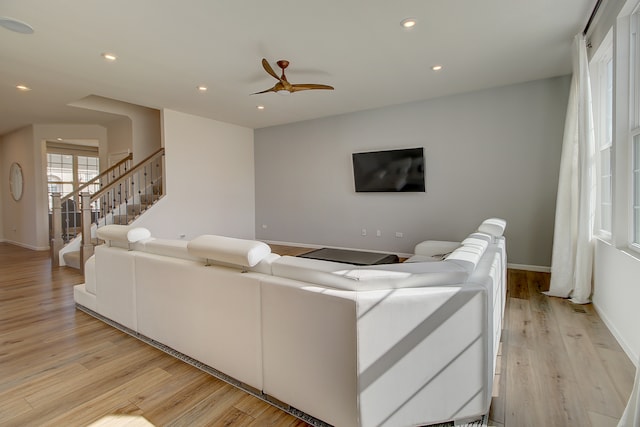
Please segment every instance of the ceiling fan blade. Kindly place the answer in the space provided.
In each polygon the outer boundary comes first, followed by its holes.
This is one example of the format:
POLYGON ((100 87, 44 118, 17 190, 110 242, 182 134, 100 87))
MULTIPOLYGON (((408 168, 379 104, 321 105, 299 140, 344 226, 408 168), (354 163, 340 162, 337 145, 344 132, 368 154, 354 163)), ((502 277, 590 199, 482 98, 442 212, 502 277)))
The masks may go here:
POLYGON ((271 88, 269 89, 258 92, 250 94, 252 95, 261 94, 271 92, 275 92, 275 89, 273 88, 271 88))
POLYGON ((253 95, 257 94, 261 94, 269 92, 277 92, 285 90, 286 91, 292 92, 292 90, 287 85, 283 85, 283 83, 281 82, 277 82, 272 88, 258 92, 251 94, 253 95))
POLYGON ((262 60, 263 69, 264 67, 265 71, 279 81, 281 80, 280 78, 274 71, 267 60, 264 57, 262 60))
POLYGON ((332 86, 320 84, 291 84, 285 76, 284 72, 285 68, 289 65, 289 61, 285 60, 279 60, 277 64, 282 70, 282 76, 280 77, 277 75, 267 60, 263 57, 262 62, 263 69, 278 81, 272 88, 251 94, 253 95, 271 92, 287 92, 291 93, 306 90, 315 90, 319 89, 324 90, 335 90, 332 86))
POLYGON ((314 90, 318 89, 327 90, 335 90, 332 86, 320 84, 293 84, 291 90, 293 92, 305 90, 314 90))

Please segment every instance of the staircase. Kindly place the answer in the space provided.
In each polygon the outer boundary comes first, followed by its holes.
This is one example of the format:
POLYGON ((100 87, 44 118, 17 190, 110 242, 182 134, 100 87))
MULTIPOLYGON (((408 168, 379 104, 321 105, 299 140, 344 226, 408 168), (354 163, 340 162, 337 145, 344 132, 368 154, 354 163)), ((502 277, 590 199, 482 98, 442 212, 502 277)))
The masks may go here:
POLYGON ((93 253, 93 247, 99 243, 95 237, 97 228, 107 224, 130 224, 138 218, 164 195, 163 172, 164 149, 162 148, 136 165, 131 165, 132 156, 130 155, 72 193, 62 197, 57 193, 52 194, 51 236, 52 266, 65 265, 82 270, 85 262, 93 253), (74 206, 80 206, 80 211, 63 210, 61 206, 74 206), (84 235, 92 237, 84 240, 84 235))
POLYGON ((146 191, 144 194, 140 194, 139 200, 135 203, 125 205, 124 209, 126 210, 121 214, 112 214, 111 221, 112 224, 120 224, 125 225, 129 224, 140 216, 144 212, 162 197, 162 186, 160 182, 153 185, 150 191, 146 191))

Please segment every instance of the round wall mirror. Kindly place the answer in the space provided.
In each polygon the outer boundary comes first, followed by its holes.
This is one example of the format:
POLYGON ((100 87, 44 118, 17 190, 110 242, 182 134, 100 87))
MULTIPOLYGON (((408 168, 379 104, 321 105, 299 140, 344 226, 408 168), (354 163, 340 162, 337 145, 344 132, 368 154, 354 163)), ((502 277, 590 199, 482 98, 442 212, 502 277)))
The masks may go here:
POLYGON ((14 200, 18 201, 21 199, 23 191, 23 175, 21 166, 17 162, 13 162, 10 168, 9 177, 10 188, 11 194, 14 200))

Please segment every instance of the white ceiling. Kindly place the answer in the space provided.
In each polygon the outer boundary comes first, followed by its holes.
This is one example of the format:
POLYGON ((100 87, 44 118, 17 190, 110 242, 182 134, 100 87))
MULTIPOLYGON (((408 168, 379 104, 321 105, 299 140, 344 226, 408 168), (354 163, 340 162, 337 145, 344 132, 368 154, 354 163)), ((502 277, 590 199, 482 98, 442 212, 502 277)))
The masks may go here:
POLYGON ((571 72, 570 49, 572 37, 583 29, 596 0, 186 0, 181 2, 170 0, 3 0, 0 4, 0 17, 11 17, 30 24, 36 32, 25 36, 0 27, 0 135, 32 123, 105 123, 114 117, 68 106, 86 96, 97 95, 157 109, 167 108, 253 128, 258 128, 567 74, 571 72), (278 58, 291 61, 286 77, 293 83, 317 83, 335 86, 335 91, 303 91, 285 97, 274 93, 249 95, 272 86, 277 81, 263 71, 260 61, 265 56, 275 69, 278 58), (410 31, 401 28, 400 21, 408 17, 415 17, 419 23, 410 31), (109 64, 100 55, 112 51, 119 59, 109 64), (28 92, 18 92, 16 84, 25 84, 33 89, 28 92), (207 93, 197 92, 197 85, 208 85, 207 93), (430 71, 434 64, 443 64, 443 71, 430 71))

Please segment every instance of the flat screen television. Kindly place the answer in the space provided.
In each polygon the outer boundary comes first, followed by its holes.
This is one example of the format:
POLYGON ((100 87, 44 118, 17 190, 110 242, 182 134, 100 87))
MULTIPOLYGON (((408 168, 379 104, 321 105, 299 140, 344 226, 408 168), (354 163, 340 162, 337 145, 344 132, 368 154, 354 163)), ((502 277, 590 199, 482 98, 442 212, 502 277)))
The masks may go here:
POLYGON ((413 148, 357 153, 352 154, 355 188, 356 192, 425 192, 425 172, 423 147, 413 148))

